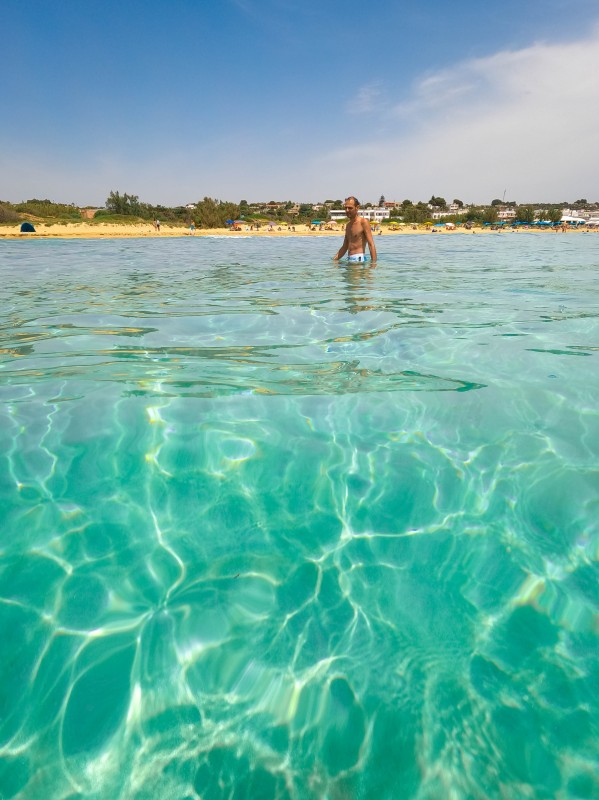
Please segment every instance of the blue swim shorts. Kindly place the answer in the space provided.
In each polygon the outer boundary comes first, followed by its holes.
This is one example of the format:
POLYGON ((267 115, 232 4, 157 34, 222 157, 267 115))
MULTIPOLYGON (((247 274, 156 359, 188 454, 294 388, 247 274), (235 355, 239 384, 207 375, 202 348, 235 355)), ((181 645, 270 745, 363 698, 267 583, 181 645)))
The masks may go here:
POLYGON ((362 263, 366 262, 367 258, 364 253, 358 253, 356 254, 348 255, 348 263, 362 263))

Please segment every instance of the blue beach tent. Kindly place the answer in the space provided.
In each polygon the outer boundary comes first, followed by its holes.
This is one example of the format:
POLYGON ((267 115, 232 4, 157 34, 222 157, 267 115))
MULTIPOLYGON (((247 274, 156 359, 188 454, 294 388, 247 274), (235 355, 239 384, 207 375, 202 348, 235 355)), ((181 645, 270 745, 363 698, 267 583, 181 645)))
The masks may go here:
POLYGON ((25 233, 32 233, 36 232, 34 227, 31 223, 27 222, 23 222, 20 227, 20 232, 25 233))

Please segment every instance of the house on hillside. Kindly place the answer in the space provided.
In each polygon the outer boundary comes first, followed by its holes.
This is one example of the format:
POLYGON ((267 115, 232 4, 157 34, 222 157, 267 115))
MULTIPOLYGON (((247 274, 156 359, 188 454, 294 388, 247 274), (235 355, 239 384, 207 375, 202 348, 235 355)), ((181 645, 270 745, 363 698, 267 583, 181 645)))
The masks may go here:
POLYGON ((82 209, 79 209, 80 214, 83 219, 93 219, 97 211, 101 209, 98 208, 86 208, 82 209))

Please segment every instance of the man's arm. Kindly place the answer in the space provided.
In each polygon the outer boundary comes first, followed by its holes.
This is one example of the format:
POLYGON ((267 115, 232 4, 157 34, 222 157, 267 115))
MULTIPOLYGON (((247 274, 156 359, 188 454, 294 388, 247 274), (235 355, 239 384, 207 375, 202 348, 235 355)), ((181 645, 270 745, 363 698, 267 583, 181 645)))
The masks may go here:
POLYGON ((332 259, 336 261, 343 257, 343 256, 347 251, 349 246, 349 242, 348 233, 346 229, 344 240, 341 248, 338 252, 332 259))
POLYGON ((363 224, 363 228, 366 239, 369 249, 372 262, 377 262, 377 253, 373 238, 370 224, 368 220, 364 220, 363 224))

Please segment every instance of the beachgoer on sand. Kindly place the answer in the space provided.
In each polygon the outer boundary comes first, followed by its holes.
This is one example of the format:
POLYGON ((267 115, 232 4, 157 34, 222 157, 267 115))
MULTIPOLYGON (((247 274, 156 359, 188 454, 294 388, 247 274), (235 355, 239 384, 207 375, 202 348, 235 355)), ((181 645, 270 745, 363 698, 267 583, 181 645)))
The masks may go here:
POLYGON ((348 261, 352 263, 362 263, 366 261, 366 245, 368 245, 372 262, 376 262, 377 254, 369 221, 359 215, 359 202, 353 195, 345 199, 344 207, 348 221, 346 227, 343 245, 333 259, 337 261, 348 252, 348 261))

